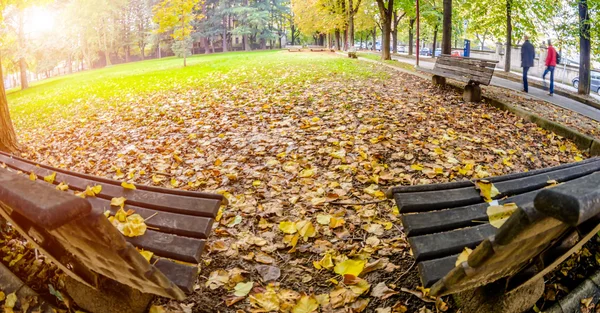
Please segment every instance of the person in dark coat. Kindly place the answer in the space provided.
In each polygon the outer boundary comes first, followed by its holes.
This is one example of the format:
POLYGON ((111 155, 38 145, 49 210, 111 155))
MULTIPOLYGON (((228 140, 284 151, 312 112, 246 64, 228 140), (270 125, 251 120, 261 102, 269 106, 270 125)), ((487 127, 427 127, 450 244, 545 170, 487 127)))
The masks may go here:
POLYGON ((528 91, 528 84, 527 77, 529 68, 534 66, 535 50, 534 46, 530 42, 528 36, 524 36, 525 41, 521 48, 521 66, 523 69, 523 91, 527 93, 528 91))

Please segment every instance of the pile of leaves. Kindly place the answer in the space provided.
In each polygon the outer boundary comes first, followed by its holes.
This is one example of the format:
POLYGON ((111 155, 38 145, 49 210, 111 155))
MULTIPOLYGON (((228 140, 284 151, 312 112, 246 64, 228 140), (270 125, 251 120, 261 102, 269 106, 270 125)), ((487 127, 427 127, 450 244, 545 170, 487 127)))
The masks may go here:
MULTIPOLYGON (((425 312, 450 310, 451 303, 429 297, 427 289, 421 288, 410 250, 398 218, 399 210, 383 193, 391 186, 435 183, 500 175, 547 167, 580 160, 586 157, 573 143, 510 114, 485 105, 464 103, 458 93, 433 87, 430 82, 360 62, 367 75, 348 74, 343 72, 323 73, 320 78, 297 83, 273 80, 266 83, 259 78, 264 69, 258 63, 250 70, 214 74, 220 85, 200 84, 191 89, 134 97, 112 110, 84 110, 73 120, 56 120, 52 134, 41 128, 20 133, 28 149, 23 156, 36 162, 80 172, 147 185, 221 193, 229 200, 229 205, 221 208, 193 296, 183 303, 161 299, 154 310, 193 312, 277 311, 286 312, 334 311, 344 307, 353 312, 425 312), (228 84, 223 75, 240 75, 247 78, 243 83, 228 84)), ((299 75, 303 69, 296 65, 285 68, 287 75, 299 75)))

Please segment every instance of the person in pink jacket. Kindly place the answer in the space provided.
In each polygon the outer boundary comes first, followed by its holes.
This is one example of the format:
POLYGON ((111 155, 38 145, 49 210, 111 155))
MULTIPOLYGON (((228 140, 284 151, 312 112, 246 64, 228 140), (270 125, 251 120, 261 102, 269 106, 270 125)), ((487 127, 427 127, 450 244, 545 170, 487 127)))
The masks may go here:
POLYGON ((554 92, 554 74, 555 68, 557 64, 557 53, 555 49, 552 45, 550 40, 548 40, 548 44, 546 62, 545 60, 546 69, 542 77, 544 81, 544 85, 545 83, 545 78, 548 73, 550 73, 550 81, 549 96, 553 96, 554 92))

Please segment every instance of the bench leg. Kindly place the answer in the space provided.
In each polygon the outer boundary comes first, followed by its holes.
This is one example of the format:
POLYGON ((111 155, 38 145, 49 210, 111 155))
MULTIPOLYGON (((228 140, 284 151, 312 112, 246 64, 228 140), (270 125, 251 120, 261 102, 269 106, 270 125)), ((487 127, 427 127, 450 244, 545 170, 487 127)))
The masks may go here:
POLYGON ((433 75, 432 77, 432 81, 434 85, 441 87, 444 87, 446 84, 446 79, 447 78, 436 75, 433 75))
POLYGON ((480 102, 482 99, 481 93, 481 89, 479 85, 469 84, 464 88, 463 100, 466 102, 480 102))
POLYGON ((503 279, 497 282, 472 290, 465 291, 454 295, 454 299, 463 312, 478 313, 519 313, 526 312, 531 309, 539 298, 543 295, 544 287, 544 283, 543 278, 531 283, 507 292, 505 290, 506 281, 503 279))
POLYGON ((126 313, 141 313, 146 312, 147 307, 153 299, 155 295, 141 293, 141 292, 130 287, 104 277, 100 277, 99 282, 100 288, 96 290, 84 285, 73 279, 67 276, 65 284, 68 294, 81 308, 91 313, 111 313, 115 312, 126 313))

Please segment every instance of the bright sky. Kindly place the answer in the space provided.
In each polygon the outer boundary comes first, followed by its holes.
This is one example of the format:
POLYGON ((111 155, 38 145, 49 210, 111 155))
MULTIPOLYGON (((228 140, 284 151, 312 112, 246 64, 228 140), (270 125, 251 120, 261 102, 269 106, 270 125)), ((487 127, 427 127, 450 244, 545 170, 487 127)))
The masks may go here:
POLYGON ((56 12, 48 9, 37 7, 33 7, 28 10, 25 26, 25 33, 41 33, 50 30, 55 27, 56 17, 56 12))

